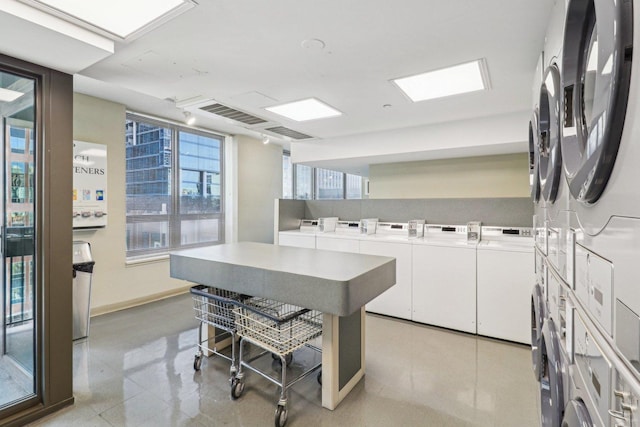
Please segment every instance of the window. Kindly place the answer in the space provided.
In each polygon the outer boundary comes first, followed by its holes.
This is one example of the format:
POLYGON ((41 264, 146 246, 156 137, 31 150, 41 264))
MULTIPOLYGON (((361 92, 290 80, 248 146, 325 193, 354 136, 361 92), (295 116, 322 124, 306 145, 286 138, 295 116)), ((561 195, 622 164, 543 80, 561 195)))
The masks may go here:
POLYGON ((295 165, 295 199, 309 200, 313 198, 313 168, 303 165, 295 165))
POLYGON ((346 182, 346 199, 362 199, 362 177, 358 175, 346 174, 345 180, 346 182))
POLYGON ((351 199, 362 199, 362 177, 358 175, 354 175, 332 170, 320 168, 313 168, 309 166, 298 164, 292 164, 290 153, 286 150, 283 154, 283 199, 289 199, 308 200, 313 199, 324 200, 351 199))
POLYGON ((128 257, 160 253, 180 247, 224 242, 224 230, 222 164, 223 137, 221 136, 134 115, 128 113, 125 125, 126 162, 126 203, 127 215, 126 241, 128 257))
POLYGON ((291 158, 289 152, 283 152, 283 184, 282 199, 293 199, 293 166, 291 162, 291 158))
POLYGON ((336 171, 318 168, 316 168, 316 199, 320 200, 327 199, 344 199, 344 173, 336 171))

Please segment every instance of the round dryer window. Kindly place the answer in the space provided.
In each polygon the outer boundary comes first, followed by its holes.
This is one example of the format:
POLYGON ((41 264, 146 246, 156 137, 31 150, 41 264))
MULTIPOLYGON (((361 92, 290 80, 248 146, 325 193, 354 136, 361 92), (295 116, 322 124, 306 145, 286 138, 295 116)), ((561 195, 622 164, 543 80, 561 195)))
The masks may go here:
POLYGON ((581 202, 588 203, 596 202, 604 190, 613 168, 621 139, 626 112, 631 74, 632 44, 632 0, 610 1, 570 0, 568 4, 564 38, 562 72, 564 103, 563 137, 561 142, 564 168, 572 196, 581 202))
POLYGON ((562 160, 560 142, 560 75, 557 66, 553 64, 547 68, 540 91, 539 114, 539 173, 542 197, 547 201, 555 202, 562 173, 562 160))
POLYGON ((562 424, 563 427, 593 427, 594 424, 592 423, 591 418, 587 409, 585 405, 582 401, 578 400, 571 400, 566 406, 562 424))
POLYGON ((540 197, 540 185, 538 168, 539 166, 539 140, 538 117, 537 111, 535 110, 529 123, 529 170, 530 190, 533 201, 537 203, 540 197))

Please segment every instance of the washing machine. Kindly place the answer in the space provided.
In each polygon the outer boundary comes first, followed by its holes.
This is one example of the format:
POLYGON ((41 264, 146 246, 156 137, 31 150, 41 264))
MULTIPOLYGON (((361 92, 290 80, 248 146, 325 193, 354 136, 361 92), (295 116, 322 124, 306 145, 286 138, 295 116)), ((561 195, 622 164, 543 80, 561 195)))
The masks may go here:
POLYGON ((536 206, 540 200, 540 180, 538 168, 539 164, 539 123, 537 106, 535 107, 529 123, 529 169, 530 191, 531 197, 536 206))
POLYGON ((544 256, 536 247, 535 252, 535 282, 531 296, 531 340, 532 362, 534 374, 537 381, 540 381, 541 366, 542 362, 541 353, 542 328, 547 317, 546 285, 547 279, 547 272, 546 261, 544 256))
POLYGON ((447 225, 427 224, 424 228, 424 238, 412 240, 411 268, 412 274, 411 288, 412 296, 412 320, 418 322, 475 334, 477 330, 477 260, 476 251, 477 241, 468 241, 468 225, 447 225))
POLYGON ((640 367, 632 362, 638 351, 635 347, 640 338, 636 337, 632 347, 627 342, 627 331, 640 321, 640 287, 637 282, 637 267, 640 248, 640 199, 638 190, 640 153, 640 72, 637 61, 633 61, 633 45, 640 45, 640 31, 634 31, 632 22, 640 20, 640 7, 631 0, 606 1, 586 0, 568 0, 562 66, 562 80, 565 103, 561 145, 565 175, 570 189, 575 232, 575 292, 588 314, 625 359, 628 366, 640 374, 640 367))
POLYGON ((564 415, 564 409, 568 399, 570 386, 569 367, 572 362, 573 348, 573 310, 568 298, 569 288, 553 269, 548 269, 547 297, 548 305, 548 315, 542 327, 542 335, 540 347, 541 357, 540 386, 541 421, 543 427, 553 427, 560 426, 564 415))
POLYGON ((622 366, 618 366, 614 365, 612 381, 613 381, 612 388, 613 397, 609 414, 613 422, 612 425, 616 427, 640 427, 640 386, 638 386, 637 380, 629 370, 622 366))
POLYGON ((535 284, 534 265, 534 243, 532 227, 508 227, 482 226, 481 242, 477 246, 477 274, 476 278, 477 300, 477 333, 480 335, 527 344, 531 344, 530 318, 528 314, 529 304, 528 300, 532 288, 535 284))
POLYGON ((564 115, 564 104, 561 80, 563 43, 566 12, 565 1, 556 1, 551 16, 545 37, 544 53, 545 61, 545 68, 539 91, 539 165, 538 170, 540 175, 541 195, 545 203, 544 218, 546 224, 547 254, 550 268, 554 268, 567 283, 571 280, 567 267, 570 202, 570 193, 563 171, 563 159, 561 147, 561 134, 564 115))
POLYGON ((576 370, 572 376, 570 400, 567 402, 563 416, 562 427, 598 427, 606 425, 602 421, 597 412, 590 395, 590 391, 589 387, 593 388, 595 385, 585 383, 577 372, 577 368, 573 366, 570 368, 576 370))
POLYGON ((538 111, 539 97, 539 91, 541 84, 543 74, 544 54, 541 53, 538 59, 534 76, 532 88, 532 114, 529 123, 528 136, 529 134, 529 171, 530 193, 536 209, 540 201, 540 180, 538 168, 539 164, 539 115, 538 111))
POLYGON ((576 309, 574 320, 574 364, 571 368, 572 374, 572 380, 571 399, 565 411, 565 423, 566 427, 581 426, 609 426, 612 392, 612 357, 608 355, 606 343, 598 338, 599 334, 586 316, 576 309))

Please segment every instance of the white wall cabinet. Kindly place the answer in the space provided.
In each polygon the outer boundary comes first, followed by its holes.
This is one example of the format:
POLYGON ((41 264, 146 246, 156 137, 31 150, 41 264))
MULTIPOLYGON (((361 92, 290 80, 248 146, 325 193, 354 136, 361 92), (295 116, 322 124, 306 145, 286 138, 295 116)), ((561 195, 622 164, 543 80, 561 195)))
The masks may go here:
POLYGON ((372 312, 396 317, 404 319, 411 319, 412 284, 411 279, 412 245, 409 243, 399 243, 387 241, 377 241, 373 240, 360 240, 360 253, 372 255, 389 256, 396 258, 396 284, 366 305, 366 310, 372 312))
POLYGON ((413 247, 412 278, 413 295, 412 300, 412 320, 423 323, 476 334, 476 251, 475 246, 436 246, 416 243, 413 247))

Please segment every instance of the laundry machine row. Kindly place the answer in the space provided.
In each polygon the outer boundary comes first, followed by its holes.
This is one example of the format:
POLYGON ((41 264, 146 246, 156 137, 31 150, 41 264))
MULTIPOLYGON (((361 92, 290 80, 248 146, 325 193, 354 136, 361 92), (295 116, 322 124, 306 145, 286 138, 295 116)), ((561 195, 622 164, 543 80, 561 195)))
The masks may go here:
POLYGON ((536 282, 531 297, 532 360, 536 377, 540 383, 543 426, 640 426, 637 406, 640 387, 640 286, 636 273, 640 250, 640 143, 640 71, 633 59, 633 47, 640 44, 640 30, 634 31, 634 22, 640 22, 640 6, 633 0, 556 0, 550 19, 543 49, 534 78, 534 103, 529 129, 530 181, 535 214, 533 220, 536 244, 535 267, 536 282))

